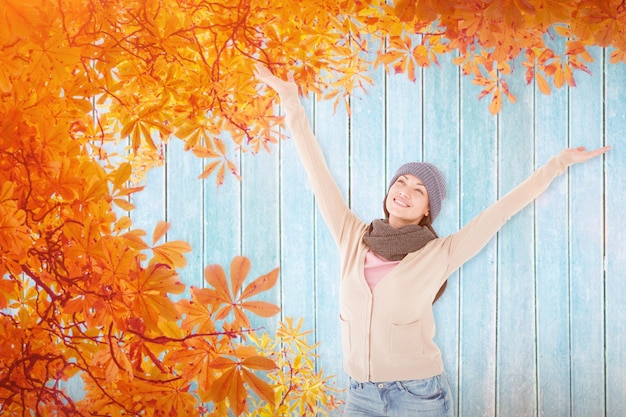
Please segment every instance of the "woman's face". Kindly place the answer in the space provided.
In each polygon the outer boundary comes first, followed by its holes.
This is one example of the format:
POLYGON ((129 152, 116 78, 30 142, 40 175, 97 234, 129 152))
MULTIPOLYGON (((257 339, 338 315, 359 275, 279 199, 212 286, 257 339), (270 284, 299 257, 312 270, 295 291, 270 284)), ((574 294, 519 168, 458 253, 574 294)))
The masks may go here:
POLYGON ((423 217, 429 213, 429 200, 426 188, 420 179, 410 174, 400 175, 391 186, 388 192, 387 197, 385 202, 386 208, 389 213, 389 224, 393 227, 398 228, 410 224, 419 224, 423 217))

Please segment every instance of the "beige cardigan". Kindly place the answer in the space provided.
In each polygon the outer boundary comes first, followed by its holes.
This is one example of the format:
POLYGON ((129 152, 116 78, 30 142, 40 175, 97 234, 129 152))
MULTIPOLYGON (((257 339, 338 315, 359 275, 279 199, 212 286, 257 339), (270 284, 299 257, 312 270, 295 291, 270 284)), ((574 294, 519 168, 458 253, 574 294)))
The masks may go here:
POLYGON ((350 210, 330 173, 319 145, 311 129, 298 97, 287 97, 282 102, 286 115, 286 123, 308 176, 320 211, 340 251, 341 270, 340 297, 340 315, 344 369, 354 380, 377 382, 428 378, 444 372, 440 350, 434 342, 435 329, 432 302, 443 282, 457 269, 481 250, 509 218, 520 210, 546 189, 554 178, 564 172, 571 163, 565 153, 553 158, 544 166, 535 171, 530 177, 490 207, 484 210, 459 231, 449 236, 432 240, 422 249, 409 254, 371 290, 364 279, 364 262, 368 248, 361 239, 368 226, 350 210))

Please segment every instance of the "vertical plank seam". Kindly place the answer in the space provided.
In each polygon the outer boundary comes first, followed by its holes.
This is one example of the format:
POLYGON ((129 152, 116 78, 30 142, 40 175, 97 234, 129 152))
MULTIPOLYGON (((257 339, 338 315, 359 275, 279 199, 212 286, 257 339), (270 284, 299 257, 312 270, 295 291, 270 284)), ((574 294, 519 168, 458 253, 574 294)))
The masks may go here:
MULTIPOLYGON (((202 224, 201 230, 200 265, 200 283, 201 281, 200 287, 204 287, 204 282, 205 282, 203 274, 207 252, 207 236, 208 234, 205 226, 207 222, 206 214, 207 206, 207 194, 206 187, 204 186, 207 181, 204 178, 202 181, 203 186, 201 188, 201 196, 202 200, 201 204, 202 210, 201 220, 202 224)), ((203 168, 202 159, 198 157, 199 165, 203 168)), ((202 172, 205 170, 203 169, 200 171, 202 172)))
MULTIPOLYGON (((608 385, 607 346, 607 270, 606 266, 607 254, 607 208, 606 184, 607 180, 606 159, 606 155, 602 155, 602 227, 603 237, 602 266, 603 286, 602 293, 603 315, 603 365, 604 387, 604 415, 608 416, 608 385)), ((602 74, 603 78, 602 82, 601 103, 602 125, 602 145, 606 146, 606 133, 607 125, 606 116, 607 108, 606 104, 607 100, 606 93, 607 95, 607 69, 606 48, 602 48, 602 65, 603 69, 602 74)))
POLYGON ((348 96, 348 101, 350 110, 348 114, 347 132, 347 139, 348 143, 347 150, 347 173, 347 190, 346 195, 348 207, 352 210, 355 210, 352 206, 352 161, 353 147, 352 126, 354 117, 353 116, 353 101, 352 99, 353 95, 348 96))
MULTIPOLYGON (((165 221, 169 221, 168 214, 169 214, 168 207, 168 203, 169 189, 168 184, 170 165, 168 159, 169 151, 168 153, 169 146, 167 142, 163 146, 163 153, 164 151, 163 160, 164 190, 164 195, 163 216, 165 221)), ((169 242, 169 232, 166 232, 164 238, 165 242, 169 242)))
MULTIPOLYGON (((573 396, 573 392, 572 345, 572 311, 572 282, 571 259, 571 229, 572 225, 571 206, 571 178, 569 168, 566 173, 567 177, 567 222, 568 226, 567 233, 567 265, 568 299, 568 361, 569 383, 569 411, 572 415, 574 402, 573 396)), ((571 87, 567 86, 567 146, 571 147, 571 87)))
MULTIPOLYGON (((387 71, 383 71, 383 109, 384 119, 383 117, 384 126, 383 130, 384 136, 383 138, 384 150, 382 157, 383 159, 382 163, 383 167, 383 182, 382 186, 383 190, 383 196, 386 196, 387 175, 389 168, 388 164, 389 154, 389 107, 388 102, 389 98, 388 91, 389 83, 389 79, 387 71)), ((385 38, 385 50, 387 45, 388 40, 385 38)), ((383 201, 383 208, 385 204, 383 201)))
MULTIPOLYGON (((457 67, 457 89, 459 97, 457 104, 458 123, 457 128, 457 159, 458 161, 456 174, 458 187, 457 198, 457 225, 456 230, 460 230, 462 226, 462 192, 461 188, 462 183, 461 176, 463 161, 461 156, 462 140, 462 102, 463 98, 462 91, 462 77, 460 67, 457 67)), ((456 360, 457 368, 455 373, 456 381, 456 389, 454 398, 458 400, 454 402, 455 408, 455 415, 460 417, 461 413, 461 335, 462 326, 461 311, 462 306, 461 297, 461 286, 463 271, 461 267, 457 271, 457 298, 456 300, 457 308, 456 348, 456 360)))
MULTIPOLYGON (((536 200, 533 200, 532 210, 533 220, 533 268, 534 290, 534 322, 535 326, 534 330, 535 364, 535 414, 539 417, 541 416, 541 393, 539 373, 539 325, 538 302, 539 298, 538 293, 537 266, 537 211, 536 200)), ((537 122, 536 117, 537 101, 536 80, 532 89, 533 112, 532 128, 533 134, 533 157, 532 170, 534 171, 537 167, 537 122)))
MULTIPOLYGON (((312 264, 312 269, 311 273, 313 280, 312 286, 313 290, 313 297, 314 315, 313 313, 314 342, 317 346, 320 341, 318 329, 318 300, 318 271, 316 259, 318 240, 316 230, 317 230, 316 205, 315 197, 314 195, 311 202, 312 206, 312 210, 310 211, 312 218, 313 236, 312 249, 313 253, 312 264)), ((317 123, 317 109, 318 101, 315 93, 313 93, 311 111, 312 128, 315 135, 316 140, 318 140, 317 123)), ((315 350, 315 367, 316 372, 320 372, 322 368, 321 363, 322 358, 319 356, 319 347, 316 347, 315 350)))
MULTIPOLYGON (((499 270, 500 270, 500 255, 499 232, 494 237, 494 243, 496 247, 494 264, 495 272, 495 324, 495 356, 494 361, 495 365, 494 370, 494 389, 495 393, 494 398, 494 406, 495 416, 498 417, 499 405, 499 397, 500 393, 499 388, 499 362, 498 357, 500 340, 499 339, 499 322, 500 280, 499 270)), ((500 139, 501 117, 499 113, 496 116, 495 142, 496 153, 495 170, 496 174, 495 183, 496 199, 500 199, 500 139)))
MULTIPOLYGON (((283 235, 282 233, 283 229, 282 225, 283 221, 283 212, 282 208, 283 204, 282 191, 282 183, 283 177, 282 173, 283 169, 283 163, 282 159, 283 155, 283 141, 279 136, 277 147, 277 189, 277 195, 278 225, 277 238, 278 242, 277 244, 279 271, 280 271, 279 276, 280 282, 278 290, 279 291, 278 298, 280 305, 280 312, 279 317, 281 321, 284 320, 284 277, 282 276, 283 268, 283 235)), ((281 132, 283 128, 281 127, 278 132, 281 132)))

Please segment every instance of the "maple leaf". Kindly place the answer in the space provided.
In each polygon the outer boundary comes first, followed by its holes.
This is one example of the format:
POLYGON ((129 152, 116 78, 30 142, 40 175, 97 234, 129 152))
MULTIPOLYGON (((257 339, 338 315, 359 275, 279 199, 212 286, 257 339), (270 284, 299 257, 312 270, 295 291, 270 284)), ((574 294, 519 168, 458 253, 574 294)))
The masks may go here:
POLYGON ((278 279, 278 268, 266 274, 259 277, 245 287, 242 292, 238 294, 249 271, 249 261, 243 257, 235 257, 231 262, 231 281, 232 293, 227 282, 224 271, 220 265, 210 265, 205 268, 205 281, 214 288, 214 293, 205 292, 206 295, 210 295, 213 300, 222 305, 216 312, 215 320, 224 320, 232 311, 235 317, 233 323, 247 328, 251 326, 244 310, 248 310, 263 317, 271 317, 279 312, 280 308, 271 303, 260 301, 243 301, 273 287, 278 279))
POLYGON ((160 319, 170 320, 179 320, 178 311, 173 301, 169 298, 168 294, 179 294, 184 291, 185 285, 178 280, 176 271, 164 264, 155 263, 146 268, 136 272, 128 284, 128 289, 126 293, 131 303, 132 310, 142 318, 148 329, 157 330, 160 319))

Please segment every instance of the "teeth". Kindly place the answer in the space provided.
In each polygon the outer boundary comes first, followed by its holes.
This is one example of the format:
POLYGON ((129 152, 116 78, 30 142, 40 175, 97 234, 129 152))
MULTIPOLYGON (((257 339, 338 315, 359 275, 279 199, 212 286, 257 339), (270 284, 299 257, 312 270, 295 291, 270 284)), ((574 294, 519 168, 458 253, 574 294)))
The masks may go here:
POLYGON ((398 198, 397 197, 394 201, 399 205, 403 206, 404 207, 408 207, 408 204, 407 204, 402 200, 398 198))

